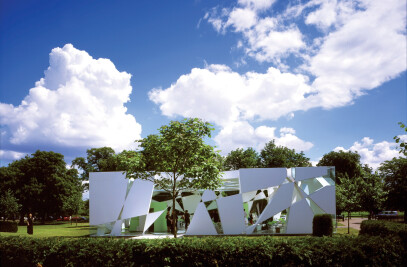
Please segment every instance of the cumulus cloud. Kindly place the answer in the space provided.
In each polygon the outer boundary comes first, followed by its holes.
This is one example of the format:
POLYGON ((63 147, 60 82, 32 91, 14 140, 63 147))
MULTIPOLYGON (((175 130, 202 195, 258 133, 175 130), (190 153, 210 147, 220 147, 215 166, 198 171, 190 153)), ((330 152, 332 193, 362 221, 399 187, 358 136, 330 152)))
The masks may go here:
MULTIPOLYGON (((375 170, 379 167, 381 163, 387 160, 391 160, 393 158, 403 156, 399 152, 399 148, 397 144, 393 142, 381 141, 383 142, 374 143, 374 140, 368 137, 364 137, 360 142, 356 141, 352 146, 347 149, 343 147, 336 147, 333 151, 356 151, 361 157, 361 163, 367 164, 375 170)), ((402 135, 404 136, 400 136, 402 140, 407 140, 407 135, 402 135)))
POLYGON ((325 39, 316 55, 310 58, 308 65, 306 69, 316 77, 311 86, 319 93, 310 98, 309 104, 314 106, 316 101, 325 108, 339 107, 351 103, 357 97, 364 94, 364 90, 372 89, 397 76, 407 68, 406 63, 406 33, 405 29, 406 21, 406 1, 367 1, 363 10, 356 11, 353 15, 348 17, 346 23, 336 31, 330 33, 325 39))
POLYGON ((157 88, 150 91, 149 96, 152 101, 160 106, 162 113, 167 116, 180 115, 186 117, 200 117, 218 124, 223 125, 236 121, 253 119, 258 118, 262 120, 271 119, 277 119, 282 116, 289 115, 294 111, 305 109, 303 104, 306 99, 306 95, 312 92, 311 87, 307 85, 307 77, 300 74, 282 73, 278 69, 270 67, 266 73, 247 72, 243 76, 224 65, 210 65, 203 69, 194 67, 191 72, 180 77, 176 82, 166 89, 157 88))
POLYGON ((216 8, 205 14, 204 18, 214 27, 217 32, 224 33, 230 28, 237 33, 241 33, 243 37, 243 42, 239 39, 239 44, 245 44, 245 51, 250 56, 261 62, 280 62, 280 57, 288 56, 292 52, 297 52, 304 47, 303 37, 301 33, 294 24, 288 25, 281 24, 278 19, 270 17, 260 17, 261 13, 272 6, 274 1, 245 1, 238 1, 238 6, 231 9, 223 8, 220 13, 216 8))
POLYGON ((266 143, 275 139, 275 143, 280 146, 285 146, 289 148, 294 149, 297 151, 306 151, 312 148, 314 144, 302 140, 295 135, 295 130, 291 128, 281 128, 279 136, 276 133, 276 127, 260 126, 255 128, 246 121, 240 121, 224 126, 222 129, 214 139, 222 154, 227 155, 232 150, 239 148, 243 148, 252 147, 259 151, 263 148, 266 143))
MULTIPOLYGON (((234 136, 233 131, 241 131, 255 139, 249 146, 256 146, 262 142, 256 136, 256 130, 248 122, 253 121, 277 120, 282 117, 291 118, 296 111, 304 111, 314 108, 330 109, 352 104, 356 98, 387 81, 396 77, 406 70, 406 2, 402 0, 376 1, 367 0, 353 1, 346 0, 310 1, 304 4, 290 5, 284 11, 273 10, 273 1, 238 1, 235 6, 227 8, 215 8, 205 14, 204 19, 212 25, 220 33, 231 31, 238 35, 237 47, 242 49, 245 55, 253 58, 259 62, 270 62, 271 66, 264 73, 254 72, 239 73, 224 65, 210 65, 203 68, 195 68, 181 77, 168 88, 155 88, 149 94, 150 99, 160 107, 162 113, 167 116, 201 117, 222 126, 216 141, 227 150, 232 147, 248 145, 240 133, 234 136), (310 28, 311 32, 319 31, 319 35, 301 31, 296 25, 300 19, 304 29, 310 28), (287 61, 291 57, 289 65, 287 61)), ((291 145, 295 142, 295 134, 282 132, 279 143, 285 141, 291 145)), ((296 147, 308 148, 302 140, 300 138, 296 147)))
POLYGON ((18 107, 11 104, 0 103, 0 124, 7 127, 8 142, 15 146, 23 146, 30 143, 53 145, 65 147, 82 147, 87 148, 91 147, 110 146, 117 150, 133 147, 133 140, 140 138, 141 127, 133 116, 128 114, 124 104, 129 101, 129 96, 132 90, 130 83, 131 75, 125 72, 120 72, 109 59, 94 59, 87 52, 76 49, 71 44, 67 44, 62 48, 54 48, 50 54, 50 65, 45 72, 45 76, 38 81, 18 107))
MULTIPOLYGON (((242 47, 247 55, 261 62, 270 62, 283 71, 287 71, 291 68, 309 78, 304 81, 313 81, 305 84, 312 88, 313 93, 304 104, 304 108, 322 107, 327 109, 344 106, 353 103, 354 99, 364 94, 366 90, 374 89, 387 81, 396 77, 407 68, 406 25, 406 2, 402 0, 378 1, 364 0, 356 1, 342 0, 332 0, 326 1, 315 0, 289 7, 279 15, 277 10, 273 16, 264 15, 252 5, 239 2, 236 7, 229 9, 222 8, 221 16, 218 12, 210 12, 205 16, 209 23, 216 20, 217 24, 216 30, 225 32, 230 27, 242 37, 238 42, 238 47, 242 47), (310 27, 315 26, 322 31, 322 36, 316 35, 304 35, 294 23, 301 19, 310 27), (286 60, 291 55, 301 63, 288 65, 286 60), (236 13, 249 15, 236 15, 236 13)), ((263 8, 272 8, 272 1, 263 8)))

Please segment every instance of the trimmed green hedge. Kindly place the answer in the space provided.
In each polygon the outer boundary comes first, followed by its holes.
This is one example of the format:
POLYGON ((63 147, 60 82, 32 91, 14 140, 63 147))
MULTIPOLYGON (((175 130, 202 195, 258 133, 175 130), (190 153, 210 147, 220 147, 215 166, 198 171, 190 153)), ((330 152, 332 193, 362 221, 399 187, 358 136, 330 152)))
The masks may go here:
POLYGON ((313 221, 313 235, 316 236, 332 236, 333 230, 332 216, 328 214, 318 214, 314 216, 313 221))
POLYGON ((17 222, 11 221, 0 221, 0 232, 12 232, 16 233, 18 231, 18 227, 17 222))
POLYGON ((359 235, 381 236, 382 237, 395 236, 399 237, 402 241, 405 248, 407 251, 407 225, 402 223, 393 222, 387 221, 366 220, 362 221, 361 228, 359 235))
POLYGON ((386 266, 406 266, 406 251, 402 247, 399 238, 395 237, 384 238, 373 236, 357 236, 317 237, 275 238, 267 236, 263 237, 215 237, 147 240, 137 240, 110 238, 46 238, 42 239, 22 237, 6 237, 0 238, 0 244, 1 266, 35 266, 38 262, 44 266, 166 266, 182 265, 203 266, 234 266, 239 265, 248 266, 252 265, 279 266, 386 266))

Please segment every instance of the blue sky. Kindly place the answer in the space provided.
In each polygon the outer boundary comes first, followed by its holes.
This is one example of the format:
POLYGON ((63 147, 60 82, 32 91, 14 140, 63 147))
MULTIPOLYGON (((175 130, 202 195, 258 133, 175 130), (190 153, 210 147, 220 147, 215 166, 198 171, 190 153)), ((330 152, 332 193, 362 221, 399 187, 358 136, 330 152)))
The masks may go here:
POLYGON ((384 1, 377 0, 345 1, 275 1, 269 0, 204 1, 0 1, 0 84, 1 166, 38 149, 55 151, 64 154, 67 162, 78 156, 84 156, 87 148, 109 146, 118 151, 134 148, 134 140, 156 133, 156 129, 172 120, 191 116, 200 117, 213 123, 216 129, 210 142, 226 153, 239 147, 253 147, 259 151, 267 141, 275 139, 277 144, 303 151, 314 162, 331 150, 358 150, 364 162, 375 168, 383 161, 399 155, 392 136, 404 134, 396 123, 407 120, 406 71, 406 4, 404 0, 384 1))

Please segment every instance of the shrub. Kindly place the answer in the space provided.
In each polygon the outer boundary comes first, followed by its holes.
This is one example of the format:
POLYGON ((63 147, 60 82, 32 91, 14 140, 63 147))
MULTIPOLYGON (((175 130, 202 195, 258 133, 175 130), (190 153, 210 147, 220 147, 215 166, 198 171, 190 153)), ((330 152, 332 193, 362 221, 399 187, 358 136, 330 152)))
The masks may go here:
POLYGON ((394 222, 386 221, 364 220, 361 225, 361 229, 359 233, 359 235, 363 235, 378 236, 384 237, 393 236, 399 237, 402 241, 404 246, 406 247, 407 245, 407 225, 405 224, 394 222))
POLYGON ((208 237, 200 238, 192 237, 177 239, 138 240, 110 238, 50 238, 6 237, 0 238, 0 244, 1 266, 34 266, 39 263, 45 266, 172 266, 176 265, 207 266, 234 266, 238 265, 249 266, 253 265, 270 266, 405 266, 406 262, 404 255, 406 251, 401 247, 399 238, 385 238, 374 236, 341 236, 316 238, 310 237, 276 238, 268 236, 264 237, 208 237))
POLYGON ((318 214, 314 216, 313 221, 313 235, 316 236, 332 236, 333 231, 332 216, 328 214, 318 214))
POLYGON ((18 230, 17 222, 11 221, 0 221, 0 232, 12 232, 16 233, 18 230))

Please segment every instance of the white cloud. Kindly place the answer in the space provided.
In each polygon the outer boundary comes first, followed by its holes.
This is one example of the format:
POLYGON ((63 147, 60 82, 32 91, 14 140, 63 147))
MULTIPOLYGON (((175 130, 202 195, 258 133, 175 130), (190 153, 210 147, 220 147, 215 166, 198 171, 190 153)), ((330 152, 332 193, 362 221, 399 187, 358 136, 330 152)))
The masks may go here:
MULTIPOLYGON (((391 160, 393 158, 403 156, 399 153, 398 146, 396 143, 384 141, 378 143, 374 143, 374 140, 368 137, 364 137, 360 142, 356 141, 351 147, 347 149, 343 147, 336 147, 333 151, 356 151, 361 157, 361 163, 367 164, 375 170, 379 167, 381 163, 387 160, 391 160)), ((400 138, 407 140, 407 135, 403 136, 400 138)))
POLYGON ((50 54, 50 66, 45 72, 45 77, 40 79, 30 91, 18 107, 10 104, 0 103, 0 124, 7 126, 10 134, 9 142, 15 145, 22 145, 30 143, 56 145, 70 147, 91 147, 110 146, 117 150, 132 147, 134 140, 140 138, 141 127, 132 115, 126 113, 127 109, 123 105, 129 101, 129 96, 132 90, 130 83, 131 75, 125 72, 120 72, 109 59, 93 59, 87 52, 75 49, 70 43, 61 48, 54 48, 50 54))
POLYGON ((20 159, 26 155, 28 153, 24 153, 8 150, 0 150, 0 159, 9 160, 16 160, 20 159))
MULTIPOLYGON (((304 108, 321 107, 328 109, 351 104, 355 98, 397 76, 407 68, 406 21, 406 1, 402 0, 377 1, 367 0, 354 1, 344 0, 332 0, 326 1, 315 0, 294 6, 290 6, 280 14, 276 11, 273 16, 264 15, 248 1, 239 2, 236 8, 223 9, 220 16, 217 11, 206 15, 206 19, 220 31, 225 32, 230 26, 243 38, 238 41, 237 47, 242 47, 246 54, 260 62, 270 62, 284 71, 295 69, 315 80, 310 85, 315 95, 310 96, 306 102, 304 108), (295 19, 303 19, 311 28, 313 24, 323 31, 323 36, 304 35, 294 23, 295 19), (287 65, 286 59, 291 55, 304 61, 301 65, 287 65), (245 12, 252 14, 249 20, 247 16, 235 16, 238 9, 240 14, 245 12), (254 24, 254 13, 258 22, 254 24), (312 44, 306 46, 305 40, 312 44), (216 26, 211 21, 216 21, 216 26)), ((272 7, 272 2, 266 5, 262 5, 263 10, 272 7)))
POLYGON ((186 117, 199 117, 223 125, 236 121, 258 118, 263 119, 277 119, 282 116, 289 115, 294 111, 304 110, 305 95, 313 91, 306 83, 308 77, 298 74, 282 73, 277 69, 271 67, 265 74, 250 72, 242 75, 223 65, 210 65, 203 69, 197 68, 192 69, 191 73, 183 75, 167 89, 153 89, 149 94, 150 99, 160 106, 162 113, 167 116, 180 115, 186 117))
POLYGON ((226 23, 225 27, 227 27, 231 24, 235 29, 237 32, 243 31, 251 27, 256 24, 257 20, 257 17, 255 12, 249 9, 235 8, 229 15, 229 17, 226 23))
POLYGON ((306 68, 316 77, 312 86, 319 94, 310 98, 309 104, 314 105, 318 104, 325 108, 339 107, 351 103, 357 97, 363 94, 364 90, 372 89, 393 78, 406 70, 406 37, 405 33, 406 17, 406 1, 374 1, 366 3, 366 9, 355 12, 340 29, 331 33, 326 37, 317 54, 310 59, 309 64, 306 68))
POLYGON ((310 24, 314 24, 322 30, 328 30, 332 26, 339 26, 345 22, 351 15, 355 13, 355 9, 357 8, 357 4, 355 1, 351 1, 345 0, 346 1, 328 0, 316 0, 306 3, 307 7, 318 5, 321 7, 307 14, 306 18, 305 23, 310 24))
POLYGON ((232 150, 239 148, 243 148, 252 147, 259 151, 263 148, 266 143, 275 139, 275 143, 280 146, 285 146, 296 150, 297 151, 306 151, 313 147, 313 144, 302 140, 295 135, 295 130, 291 128, 281 128, 279 136, 275 134, 276 127, 261 126, 254 128, 246 121, 240 121, 224 126, 222 129, 214 139, 222 154, 226 155, 232 150))
POLYGON ((241 6, 255 10, 263 10, 268 8, 276 1, 274 0, 238 0, 238 2, 241 6))
MULTIPOLYGON (((228 30, 234 30, 239 36, 237 46, 249 56, 260 62, 271 62, 276 67, 269 67, 265 73, 252 72, 238 73, 224 65, 210 65, 204 68, 193 68, 190 73, 183 75, 167 89, 153 89, 149 95, 150 99, 159 106, 164 115, 169 116, 200 117, 220 125, 222 129, 217 138, 218 145, 228 148, 247 145, 240 133, 235 136, 234 130, 244 132, 249 136, 254 136, 257 141, 249 142, 251 146, 261 143, 249 121, 275 120, 283 117, 292 118, 296 111, 318 108, 330 109, 351 104, 359 96, 391 79, 395 78, 407 68, 406 57, 406 2, 402 0, 380 1, 328 1, 314 0, 302 5, 290 6, 280 14, 274 10, 273 16, 269 16, 273 1, 240 1, 232 8, 214 9, 203 17, 219 32, 224 33, 228 30), (303 34, 295 24, 297 20, 302 20, 306 27, 317 27, 322 36, 303 34), (286 66, 288 56, 299 59, 297 65, 286 66)), ((296 135, 283 132, 279 142, 291 145, 298 141, 296 146, 304 150, 309 149, 310 144, 306 145, 295 139, 296 135)))
MULTIPOLYGON (((241 33, 246 47, 245 51, 250 56, 261 62, 271 62, 280 63, 279 57, 287 57, 290 53, 296 53, 305 45, 302 39, 302 34, 295 25, 284 25, 280 23, 278 19, 269 17, 259 18, 259 15, 265 10, 271 7, 274 1, 260 1, 244 0, 238 2, 239 6, 232 9, 222 9, 221 13, 215 8, 210 13, 206 13, 204 17, 215 29, 218 32, 225 33, 228 28, 233 28, 236 33, 241 33)), ((240 39, 237 46, 241 47, 242 42, 240 39)))

